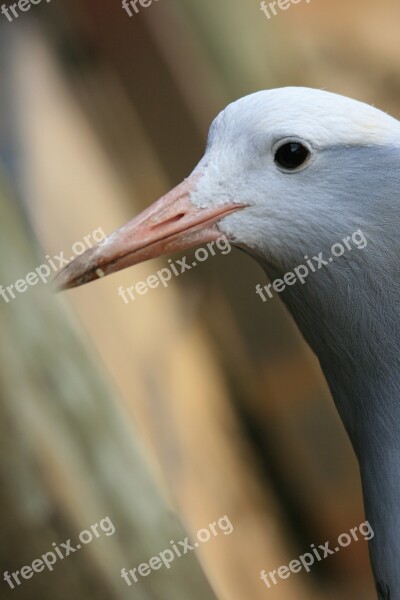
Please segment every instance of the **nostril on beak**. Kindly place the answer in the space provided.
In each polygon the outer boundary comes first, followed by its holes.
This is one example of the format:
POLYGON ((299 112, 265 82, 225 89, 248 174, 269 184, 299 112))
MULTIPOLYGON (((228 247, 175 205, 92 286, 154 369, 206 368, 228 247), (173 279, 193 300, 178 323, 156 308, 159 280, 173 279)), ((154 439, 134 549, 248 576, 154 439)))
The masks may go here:
POLYGON ((162 220, 161 222, 154 223, 154 224, 150 226, 151 230, 155 230, 158 228, 177 223, 183 219, 186 215, 186 213, 181 213, 177 215, 175 215, 166 220, 162 220))

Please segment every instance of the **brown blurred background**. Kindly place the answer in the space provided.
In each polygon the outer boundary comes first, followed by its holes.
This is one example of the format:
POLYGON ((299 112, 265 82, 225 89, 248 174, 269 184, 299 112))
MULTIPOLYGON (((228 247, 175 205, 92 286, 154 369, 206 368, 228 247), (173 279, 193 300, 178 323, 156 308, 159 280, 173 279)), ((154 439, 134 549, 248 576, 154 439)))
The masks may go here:
MULTIPOLYGON (((307 551, 310 544, 323 544, 364 521, 357 464, 316 361, 277 298, 263 305, 253 289, 265 276, 248 257, 235 250, 226 256, 217 256, 160 289, 125 306, 116 291, 145 279, 166 263, 167 259, 146 263, 56 299, 47 287, 37 305, 49 307, 37 317, 44 346, 57 353, 46 316, 54 303, 72 324, 76 341, 110 386, 109 409, 121 411, 121 422, 146 456, 147 477, 156 484, 161 502, 191 533, 226 514, 233 521, 234 533, 203 544, 196 555, 218 600, 235 600, 370 599, 375 598, 366 542, 361 540, 315 566, 309 575, 293 575, 269 591, 259 579, 260 569, 273 570, 307 551)), ((298 4, 268 20, 256 0, 159 0, 130 19, 117 0, 56 0, 33 7, 10 24, 2 15, 0 33, 1 45, 0 144, 5 195, 12 198, 27 233, 31 227, 39 241, 38 265, 46 254, 54 256, 100 226, 108 234, 189 174, 203 154, 209 122, 228 103, 255 90, 290 85, 317 87, 358 98, 400 117, 399 34, 400 4, 394 0, 373 1, 315 0, 298 4)), ((64 540, 62 533, 77 523, 83 528, 96 519, 94 503, 104 491, 93 492, 105 474, 90 467, 73 470, 67 457, 50 466, 42 456, 62 457, 64 439, 41 427, 50 405, 43 406, 40 419, 26 398, 15 393, 8 369, 3 368, 5 399, 15 395, 9 429, 18 424, 9 443, 24 444, 37 429, 32 451, 37 454, 45 482, 50 468, 52 483, 47 508, 25 508, 32 489, 16 465, 7 464, 4 477, 2 566, 10 571, 32 561, 45 550, 37 541, 26 550, 27 539, 33 540, 54 516, 51 541, 64 540), (21 508, 8 512, 19 497, 21 508)), ((98 573, 111 560, 115 569, 107 575, 109 585, 99 598, 177 598, 165 591, 179 576, 175 570, 164 574, 162 591, 122 589, 119 568, 135 566, 126 549, 136 544, 138 563, 164 548, 156 543, 142 548, 128 526, 123 545, 119 539, 88 559, 89 572, 98 573)), ((43 598, 63 580, 67 597, 93 598, 99 594, 89 577, 87 588, 71 587, 77 566, 58 574, 42 574, 12 593, 3 581, 0 597, 43 598)), ((128 463, 119 483, 128 478, 131 488, 122 490, 116 478, 114 496, 126 495, 126 503, 113 509, 122 536, 122 523, 137 516, 129 494, 149 499, 138 486, 128 463)), ((1 318, 18 328, 33 297, 29 290, 10 306, 2 305, 1 318)), ((100 436, 93 451, 97 461, 108 460, 111 469, 117 469, 116 456, 107 452, 100 436)), ((7 285, 29 270, 9 264, 1 276, 7 285)), ((82 441, 98 434, 82 422, 79 401, 76 411, 82 441)), ((29 388, 31 373, 22 358, 17 375, 29 388)), ((36 356, 43 375, 52 370, 45 354, 36 356)), ((12 238, 1 256, 4 263, 15 253, 12 238)), ((22 325, 17 337, 22 349, 27 329, 22 325)), ((58 372, 60 387, 68 376, 61 366, 58 372)), ((58 331, 60 316, 50 322, 53 333, 58 331)), ((118 446, 118 424, 111 444, 118 446)), ((3 349, 5 358, 11 353, 9 344, 3 349)), ((96 415, 96 395, 93 391, 93 410, 96 415)), ((107 512, 107 495, 101 500, 107 512)))

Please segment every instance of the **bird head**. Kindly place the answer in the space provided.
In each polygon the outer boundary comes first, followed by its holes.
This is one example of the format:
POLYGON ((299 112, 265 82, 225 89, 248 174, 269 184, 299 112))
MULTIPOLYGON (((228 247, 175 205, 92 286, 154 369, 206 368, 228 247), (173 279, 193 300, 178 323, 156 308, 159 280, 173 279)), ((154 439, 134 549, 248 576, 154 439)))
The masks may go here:
POLYGON ((257 257, 280 273, 291 267, 308 252, 323 251, 343 235, 361 229, 382 228, 391 218, 389 205, 386 210, 383 204, 391 186, 398 192, 398 178, 393 178, 393 160, 400 166, 400 122, 371 106, 334 94, 309 88, 283 88, 255 93, 234 102, 218 115, 211 126, 204 156, 189 177, 138 216, 113 233, 103 242, 74 260, 58 275, 58 284, 63 289, 75 287, 119 270, 158 256, 216 240, 223 234, 233 243, 257 257))

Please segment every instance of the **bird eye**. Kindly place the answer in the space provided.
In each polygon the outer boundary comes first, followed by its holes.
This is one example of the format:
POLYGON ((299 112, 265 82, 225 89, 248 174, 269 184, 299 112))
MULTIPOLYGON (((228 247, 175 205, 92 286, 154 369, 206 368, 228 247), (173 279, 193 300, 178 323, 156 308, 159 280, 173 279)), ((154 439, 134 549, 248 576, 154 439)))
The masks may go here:
POLYGON ((310 155, 310 150, 304 145, 299 142, 291 141, 283 144, 275 153, 275 163, 284 169, 289 171, 293 171, 298 169, 306 162, 310 155))

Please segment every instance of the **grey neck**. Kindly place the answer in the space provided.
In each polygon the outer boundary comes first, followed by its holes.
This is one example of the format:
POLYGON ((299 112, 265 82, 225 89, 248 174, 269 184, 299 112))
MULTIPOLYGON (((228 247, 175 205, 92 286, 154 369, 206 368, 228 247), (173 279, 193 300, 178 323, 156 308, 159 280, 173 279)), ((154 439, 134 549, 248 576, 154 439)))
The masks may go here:
MULTIPOLYGON (((370 552, 379 598, 383 600, 400 600, 400 353, 398 345, 400 338, 400 304, 397 299, 399 277, 394 273, 385 281, 377 281, 376 270, 373 279, 361 274, 350 286, 335 276, 335 272, 326 273, 318 272, 306 284, 287 288, 281 296, 307 341, 318 357, 340 415, 350 438, 359 462, 363 489, 366 516, 375 534, 370 543, 370 552)), ((264 263, 263 267, 270 279, 283 276, 264 263)))

